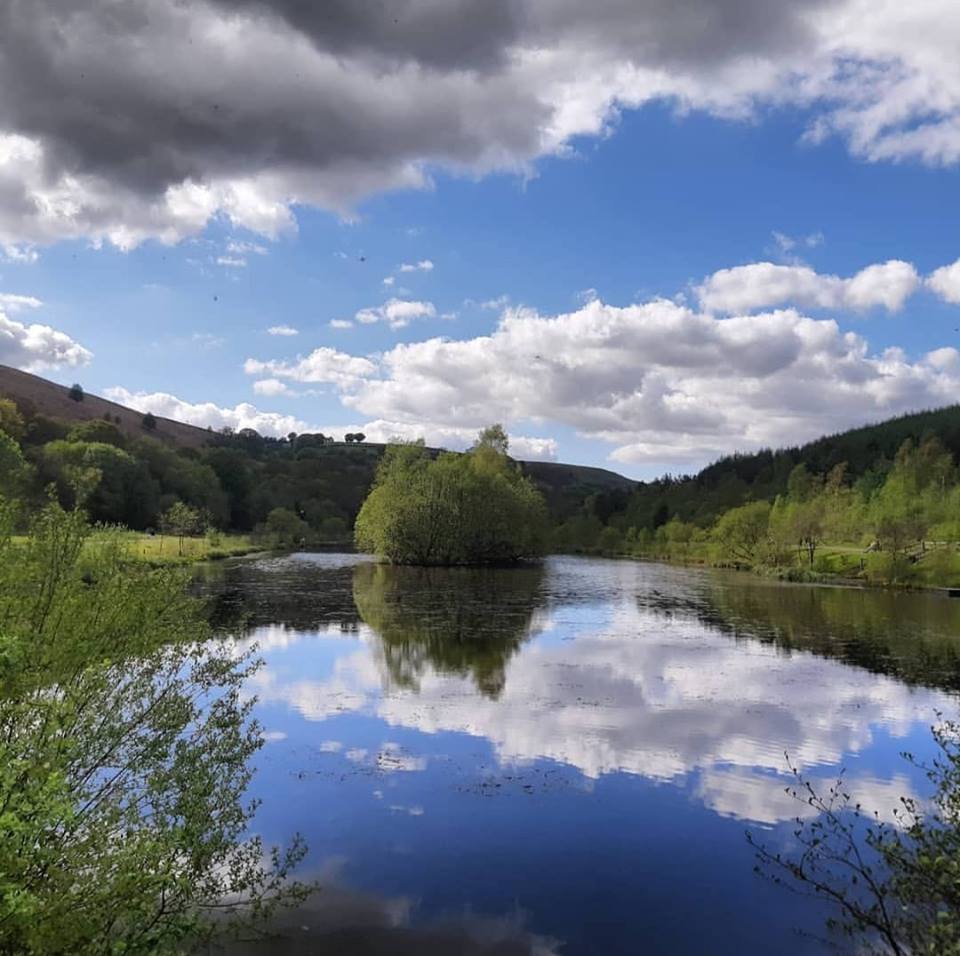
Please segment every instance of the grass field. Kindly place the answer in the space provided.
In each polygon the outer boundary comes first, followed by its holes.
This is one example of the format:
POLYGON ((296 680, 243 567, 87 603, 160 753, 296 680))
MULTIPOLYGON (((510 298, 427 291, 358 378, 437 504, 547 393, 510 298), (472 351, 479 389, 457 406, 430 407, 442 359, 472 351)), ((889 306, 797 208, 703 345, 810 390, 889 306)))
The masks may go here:
MULTIPOLYGON (((264 549, 263 544, 255 544, 248 536, 235 534, 221 534, 212 539, 207 537, 185 537, 181 539, 170 535, 151 535, 134 532, 120 532, 121 539, 128 548, 131 558, 156 565, 183 564, 240 556, 264 549)), ((95 547, 99 536, 94 533, 88 546, 95 547)))

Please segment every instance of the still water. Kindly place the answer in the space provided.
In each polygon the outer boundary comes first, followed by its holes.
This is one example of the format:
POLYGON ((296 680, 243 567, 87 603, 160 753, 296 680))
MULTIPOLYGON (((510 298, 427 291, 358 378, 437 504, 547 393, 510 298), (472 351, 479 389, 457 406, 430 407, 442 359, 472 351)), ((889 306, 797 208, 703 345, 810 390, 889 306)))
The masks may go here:
POLYGON ((938 711, 954 714, 960 682, 960 602, 938 597, 772 584, 747 576, 623 561, 553 558, 541 568, 481 571, 386 568, 357 555, 306 554, 236 564, 211 586, 219 626, 258 646, 266 664, 249 683, 268 742, 260 755, 252 794, 263 800, 256 824, 267 842, 285 842, 298 831, 311 847, 302 875, 320 877, 325 890, 276 927, 282 938, 243 953, 432 954, 822 954, 823 910, 758 878, 745 830, 758 828, 769 845, 790 848, 793 819, 806 810, 787 795, 786 753, 813 783, 830 784, 842 768, 859 800, 888 817, 902 795, 925 795, 925 781, 899 753, 931 754, 929 726, 938 711))

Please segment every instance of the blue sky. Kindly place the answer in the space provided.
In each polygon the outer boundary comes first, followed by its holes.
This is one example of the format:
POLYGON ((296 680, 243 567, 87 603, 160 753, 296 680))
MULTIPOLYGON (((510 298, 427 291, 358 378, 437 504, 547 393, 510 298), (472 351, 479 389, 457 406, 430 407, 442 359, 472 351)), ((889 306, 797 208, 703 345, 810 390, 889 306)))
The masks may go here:
MULTIPOLYGON (((668 50, 616 46, 615 33, 548 33, 565 85, 548 119, 519 111, 517 122, 541 123, 535 144, 501 127, 489 90, 548 96, 527 75, 505 75, 474 50, 479 64, 434 63, 413 32, 388 52, 399 84, 411 62, 434 71, 438 85, 478 70, 478 104, 462 93, 449 110, 421 89, 411 91, 409 109, 431 127, 393 156, 392 115, 371 114, 387 145, 358 141, 345 168, 324 141, 292 173, 281 120, 263 120, 281 145, 265 152, 237 119, 236 161, 202 148, 208 114, 190 133, 158 122, 87 145, 65 114, 47 128, 0 96, 0 189, 11 184, 31 200, 32 213, 0 212, 0 360, 157 412, 217 427, 250 425, 268 432, 363 429, 373 439, 423 436, 432 443, 461 448, 485 421, 504 421, 519 457, 549 457, 610 467, 638 477, 695 469, 720 453, 786 443, 916 408, 955 401, 960 380, 960 270, 935 272, 958 261, 956 168, 960 83, 945 52, 957 20, 948 4, 920 3, 914 16, 883 10, 874 26, 837 37, 857 3, 838 0, 794 23, 788 7, 742 49, 719 34, 711 68, 694 64, 691 51, 715 42, 683 21, 668 50), (657 89, 607 77, 590 55, 656 74, 657 89), (176 149, 189 158, 189 177, 166 168, 176 149), (803 83, 775 74, 781 55, 803 83), (834 47, 860 51, 842 70, 834 47), (35 175, 41 157, 51 171, 44 181, 35 175), (761 63, 743 80, 742 63, 761 63), (939 81, 939 100, 922 98, 939 81)), ((292 42, 311 29, 335 38, 335 26, 280 20, 270 29, 251 19, 244 43, 292 42)), ((75 96, 74 112, 95 104, 134 115, 142 92, 110 105, 105 82, 75 96)), ((354 81, 378 39, 359 22, 354 81)), ((524 49, 524 36, 490 27, 490 49, 524 49)), ((96 36, 102 4, 90 1, 75 34, 96 36)), ((246 77, 245 98, 281 95, 254 74, 246 77)), ((37 60, 32 91, 55 86, 55 69, 37 60)), ((399 97, 380 67, 369 98, 399 97)), ((182 81, 199 102, 210 94, 204 77, 187 75, 182 81)), ((60 14, 50 2, 32 28, 37 36, 60 14)), ((111 38, 121 51, 144 39, 132 28, 111 38)), ((233 107, 223 86, 210 102, 216 113, 233 107)), ((153 29, 186 35, 172 15, 153 29)), ((98 70, 77 39, 74 60, 98 70)), ((632 30, 643 17, 613 5, 632 30)), ((183 99, 160 112, 182 120, 183 99)), ((737 23, 738 3, 719 4, 737 23)), ((146 77, 129 65, 128 86, 146 77)))

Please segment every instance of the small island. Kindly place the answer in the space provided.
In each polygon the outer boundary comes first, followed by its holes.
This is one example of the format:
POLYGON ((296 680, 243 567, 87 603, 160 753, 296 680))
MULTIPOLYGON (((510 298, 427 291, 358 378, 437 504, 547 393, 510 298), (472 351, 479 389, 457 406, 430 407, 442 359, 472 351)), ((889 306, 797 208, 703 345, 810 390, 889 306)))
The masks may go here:
POLYGON ((542 495, 508 455, 509 440, 501 425, 493 425, 481 431, 474 446, 465 453, 443 453, 431 459, 422 442, 389 445, 378 469, 375 482, 357 517, 355 527, 356 545, 393 564, 432 566, 475 566, 512 564, 544 556, 548 539, 547 507, 542 495))

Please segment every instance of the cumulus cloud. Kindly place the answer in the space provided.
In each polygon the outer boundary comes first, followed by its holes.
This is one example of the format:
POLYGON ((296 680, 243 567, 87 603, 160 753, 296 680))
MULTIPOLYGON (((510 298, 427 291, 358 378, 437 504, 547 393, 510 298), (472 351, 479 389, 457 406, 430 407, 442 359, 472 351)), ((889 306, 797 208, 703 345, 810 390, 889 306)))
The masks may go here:
POLYGON ((281 437, 293 432, 303 432, 317 430, 301 420, 291 415, 263 411, 248 403, 241 403, 233 407, 221 407, 211 402, 190 403, 168 393, 132 392, 123 387, 113 387, 105 390, 106 397, 121 404, 145 413, 147 412, 201 427, 217 430, 227 427, 234 429, 251 428, 263 435, 281 437))
POLYGON ((24 310, 39 308, 43 303, 34 297, 16 294, 0 293, 0 363, 31 372, 38 372, 64 366, 74 367, 87 364, 92 358, 92 353, 63 332, 42 324, 25 324, 9 317, 8 313, 17 313, 24 310))
POLYGON ((344 354, 318 349, 319 378, 310 379, 310 359, 290 364, 253 362, 247 371, 303 380, 331 381, 341 389, 341 402, 371 419, 474 431, 491 421, 502 421, 513 431, 527 422, 562 424, 585 436, 614 444, 614 461, 694 466, 722 454, 807 440, 827 432, 908 411, 951 403, 960 390, 960 353, 948 346, 911 360, 896 348, 873 354, 864 337, 842 330, 834 320, 810 318, 793 309, 721 318, 666 299, 618 308, 596 299, 569 313, 548 317, 526 308, 507 309, 492 334, 461 340, 438 338, 397 345, 374 361, 358 357, 353 368, 344 354))
POLYGON ((287 337, 295 336, 299 334, 299 330, 288 325, 276 325, 268 328, 267 333, 272 336, 287 337))
POLYGON ((38 308, 42 305, 42 301, 32 296, 8 293, 0 293, 0 310, 14 314, 26 309, 31 309, 38 308))
POLYGON ((960 258, 954 263, 938 268, 926 278, 926 284, 934 293, 949 303, 960 304, 960 258))
POLYGON ((696 290, 703 307, 708 310, 732 313, 791 304, 803 307, 853 310, 860 311, 880 306, 891 312, 901 309, 905 301, 917 289, 920 280, 914 265, 900 260, 891 260, 884 263, 869 265, 848 279, 818 273, 808 266, 800 264, 786 265, 762 262, 720 270, 708 277, 696 290))
POLYGON ((258 380, 253 383, 253 390, 256 394, 270 396, 283 395, 289 392, 288 386, 283 382, 274 378, 258 380))
POLYGON ((400 265, 399 270, 402 273, 417 272, 417 271, 428 272, 434 270, 434 264, 430 259, 425 259, 414 263, 404 263, 400 265))
POLYGON ((355 320, 363 324, 371 324, 379 322, 387 322, 392 329, 398 329, 406 326, 413 320, 421 318, 431 318, 437 315, 435 306, 430 302, 392 298, 381 306, 372 308, 360 309, 355 316, 355 320))
POLYGON ((365 357, 355 357, 328 347, 319 347, 307 356, 292 362, 286 362, 273 360, 265 361, 249 358, 244 362, 244 370, 249 375, 268 375, 275 378, 292 380, 304 383, 333 383, 345 388, 351 387, 365 377, 374 374, 377 366, 365 357))
POLYGON ((364 196, 389 188, 426 186, 433 167, 477 176, 496 169, 527 171, 540 156, 567 154, 575 137, 606 134, 622 111, 658 101, 727 118, 760 116, 764 106, 800 106, 811 119, 807 139, 842 136, 855 154, 875 161, 915 157, 935 165, 960 161, 960 73, 955 66, 960 7, 938 0, 901 4, 863 0, 708 0, 580 3, 539 0, 410 0, 392 18, 377 4, 340 0, 313 5, 283 0, 129 0, 120 6, 100 0, 9 0, 0 7, 0 246, 24 248, 65 238, 85 237, 130 248, 150 237, 173 243, 217 218, 271 238, 296 226, 292 210, 297 203, 344 211, 364 196))

